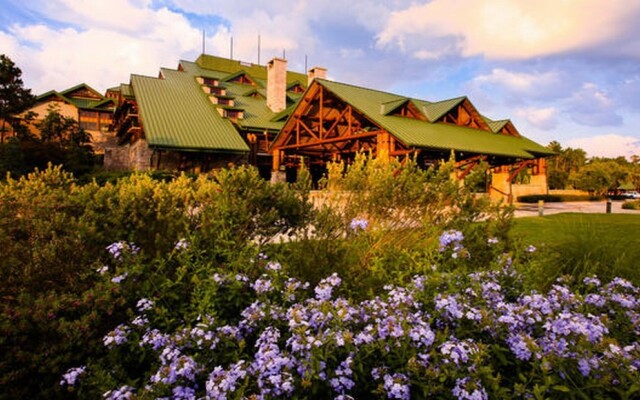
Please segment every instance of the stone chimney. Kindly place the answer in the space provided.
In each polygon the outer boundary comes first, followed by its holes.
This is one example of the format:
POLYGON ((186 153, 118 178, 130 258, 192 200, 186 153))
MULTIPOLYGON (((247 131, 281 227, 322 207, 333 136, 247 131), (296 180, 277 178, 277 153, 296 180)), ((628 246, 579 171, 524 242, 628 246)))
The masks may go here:
POLYGON ((278 112, 283 111, 286 107, 286 88, 287 60, 279 58, 275 58, 267 63, 267 107, 274 112, 278 112))
POLYGON ((326 79, 327 69, 323 67, 318 67, 316 66, 309 70, 307 74, 308 78, 308 82, 307 86, 309 86, 315 78, 326 79))

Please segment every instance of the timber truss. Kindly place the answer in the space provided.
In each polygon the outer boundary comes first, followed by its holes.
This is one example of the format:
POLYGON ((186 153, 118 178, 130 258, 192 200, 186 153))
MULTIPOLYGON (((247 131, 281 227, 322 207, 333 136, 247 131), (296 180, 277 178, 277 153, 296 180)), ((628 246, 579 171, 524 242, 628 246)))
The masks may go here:
POLYGON ((386 131, 366 118, 363 113, 353 107, 316 82, 314 82, 309 90, 285 125, 272 147, 274 151, 274 162, 276 158, 282 159, 294 154, 308 157, 311 162, 324 162, 343 158, 360 151, 371 152, 375 157, 398 156, 413 151, 404 146, 386 131))

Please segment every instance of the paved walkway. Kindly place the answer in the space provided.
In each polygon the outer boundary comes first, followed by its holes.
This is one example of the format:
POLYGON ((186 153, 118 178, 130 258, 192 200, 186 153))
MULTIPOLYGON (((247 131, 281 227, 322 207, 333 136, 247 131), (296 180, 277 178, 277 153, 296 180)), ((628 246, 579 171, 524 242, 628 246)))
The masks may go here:
MULTIPOLYGON (((584 202, 548 202, 544 204, 543 215, 548 215, 562 213, 606 213, 606 201, 588 201, 584 202)), ((534 204, 516 203, 515 217, 538 216, 538 203, 534 204)), ((612 201, 611 213, 618 214, 633 214, 640 215, 640 210, 626 210, 621 208, 624 201, 612 201)))

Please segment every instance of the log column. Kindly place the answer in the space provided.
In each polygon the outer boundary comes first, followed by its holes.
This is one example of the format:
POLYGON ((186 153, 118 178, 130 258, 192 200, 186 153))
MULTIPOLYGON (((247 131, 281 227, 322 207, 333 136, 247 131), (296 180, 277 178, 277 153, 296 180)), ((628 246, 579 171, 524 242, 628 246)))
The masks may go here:
POLYGON ((276 149, 272 150, 272 168, 271 181, 272 183, 285 182, 286 180, 286 171, 281 171, 280 168, 281 167, 282 151, 276 149))

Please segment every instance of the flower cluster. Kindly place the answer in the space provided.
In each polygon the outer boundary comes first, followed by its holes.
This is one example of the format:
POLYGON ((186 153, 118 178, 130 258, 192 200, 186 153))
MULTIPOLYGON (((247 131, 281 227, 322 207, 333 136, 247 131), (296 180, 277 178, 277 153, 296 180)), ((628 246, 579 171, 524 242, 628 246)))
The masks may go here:
POLYGON ((355 218, 353 219, 352 219, 349 226, 352 231, 365 230, 366 230, 369 224, 366 218, 355 218))
POLYGON ((127 251, 133 254, 137 254, 141 249, 133 243, 128 243, 124 241, 119 241, 113 243, 106 247, 106 250, 112 255, 115 260, 120 261, 122 260, 123 254, 127 251))
MULTIPOLYGON (((602 387, 619 385, 624 376, 639 379, 640 357, 640 310, 639 289, 619 278, 604 286, 596 277, 588 279, 578 292, 558 282, 545 294, 530 292, 515 297, 506 289, 517 276, 507 265, 501 270, 475 273, 464 277, 466 284, 452 284, 447 288, 431 290, 428 276, 415 276, 407 286, 387 286, 379 296, 358 302, 336 296, 335 290, 343 282, 336 273, 324 279, 311 291, 303 291, 307 285, 278 273, 279 268, 267 267, 271 275, 264 275, 253 282, 221 273, 215 281, 218 286, 242 284, 248 293, 252 288, 257 298, 231 322, 203 315, 194 325, 166 333, 140 322, 118 327, 105 338, 105 346, 127 345, 152 352, 157 359, 156 367, 134 392, 144 397, 202 398, 215 399, 238 398, 272 398, 316 395, 342 399, 367 397, 375 392, 389 399, 410 399, 412 395, 464 399, 488 399, 490 384, 500 379, 504 393, 517 397, 551 381, 559 385, 571 385, 579 379, 597 381, 602 387), (533 363, 546 372, 537 382, 534 375, 528 377, 530 386, 524 386, 517 377, 510 378, 490 369, 495 349, 501 349, 501 355, 514 369, 527 368, 533 363), (614 331, 622 326, 636 335, 617 335, 614 331), (142 339, 133 344, 133 331, 142 339)), ((154 302, 142 298, 137 305, 138 317, 146 318, 154 309, 154 302)), ((450 231, 441 242, 446 246, 458 246, 462 236, 450 231)), ((124 386, 109 393, 108 399, 124 396, 135 389, 124 386)), ((74 382, 79 373, 63 379, 74 382)))
POLYGON ((63 376, 62 380, 60 381, 60 385, 64 385, 73 386, 76 384, 76 381, 80 375, 84 374, 86 369, 86 366, 82 366, 80 367, 72 368, 67 371, 63 376))
POLYGON ((449 230, 444 232, 443 232, 439 238, 439 251, 442 253, 447 250, 451 250, 451 254, 452 258, 457 258, 460 253, 464 248, 462 241, 464 240, 464 236, 462 232, 455 230, 449 230))

